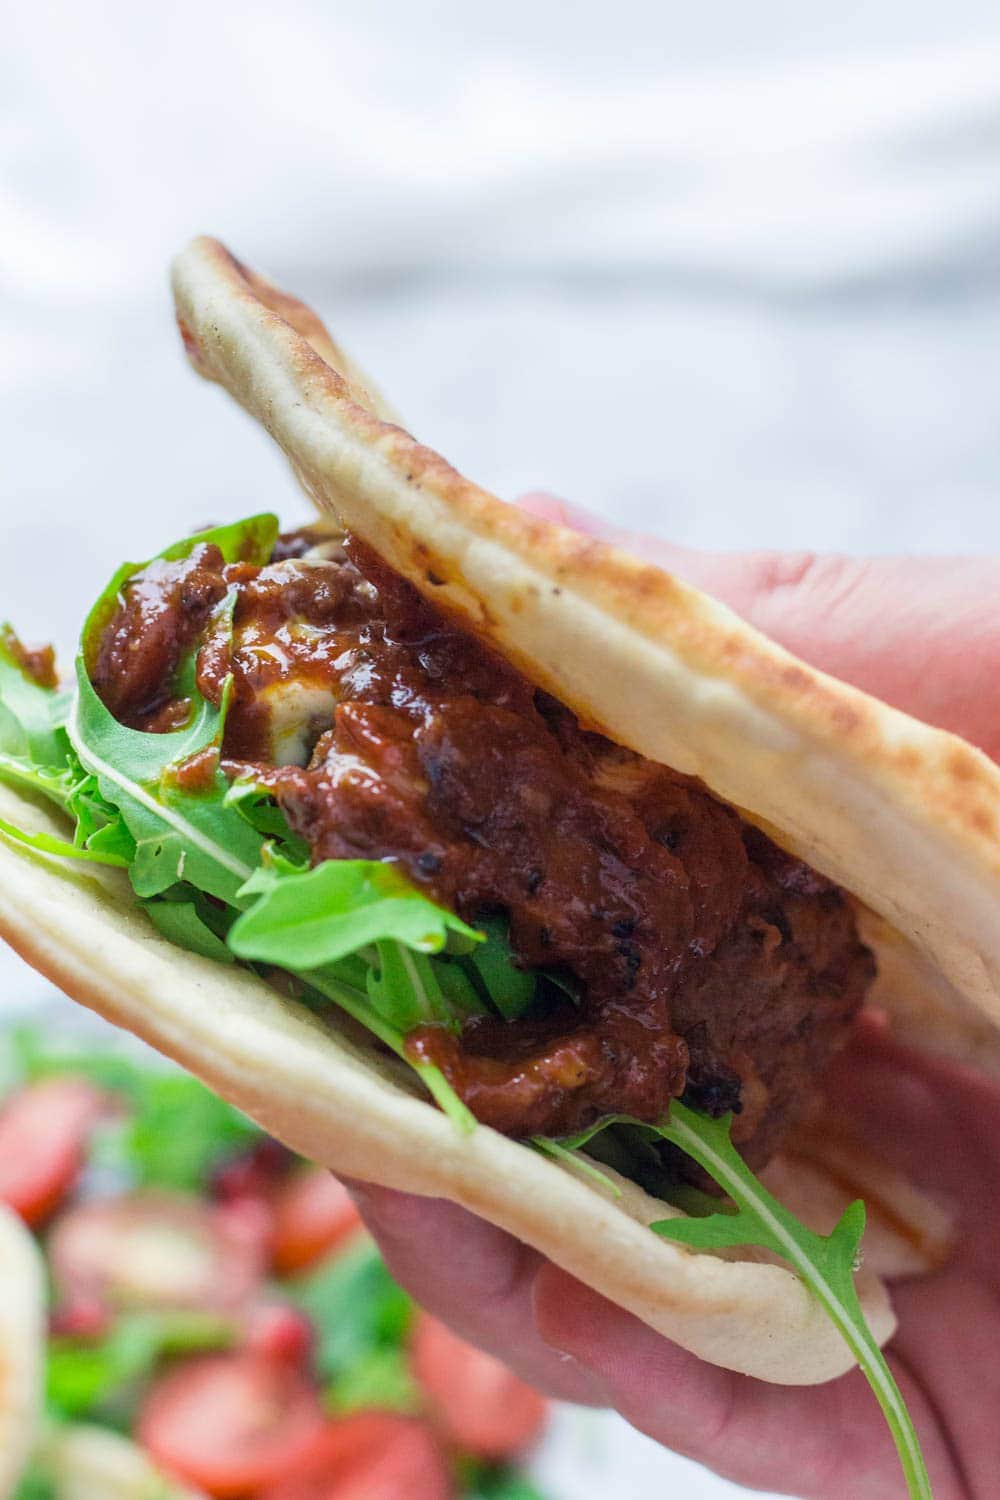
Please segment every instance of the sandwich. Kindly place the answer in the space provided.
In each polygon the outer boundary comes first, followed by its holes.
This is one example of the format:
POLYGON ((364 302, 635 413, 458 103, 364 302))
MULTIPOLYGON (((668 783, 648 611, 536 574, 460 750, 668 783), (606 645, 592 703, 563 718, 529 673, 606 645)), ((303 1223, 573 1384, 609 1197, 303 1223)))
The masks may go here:
POLYGON ((179 255, 173 273, 178 325, 192 367, 233 395, 278 442, 317 509, 316 524, 284 532, 273 515, 228 519, 113 573, 86 617, 72 685, 59 687, 51 656, 6 635, 0 646, 0 934, 69 994, 173 1056, 295 1149, 340 1173, 455 1201, 499 1224, 699 1356, 761 1379, 800 1384, 828 1380, 861 1361, 888 1413, 915 1495, 919 1465, 878 1350, 895 1325, 882 1277, 933 1269, 948 1252, 941 1213, 857 1143, 828 1131, 817 1103, 823 1071, 867 1005, 890 1010, 900 1035, 993 1064, 1000 950, 992 915, 1000 883, 1000 771, 974 748, 809 668, 709 598, 646 562, 509 506, 474 485, 400 427, 385 400, 306 307, 203 238, 179 255), (863 1188, 871 1212, 862 1256, 863 1212, 843 1185, 863 1188))

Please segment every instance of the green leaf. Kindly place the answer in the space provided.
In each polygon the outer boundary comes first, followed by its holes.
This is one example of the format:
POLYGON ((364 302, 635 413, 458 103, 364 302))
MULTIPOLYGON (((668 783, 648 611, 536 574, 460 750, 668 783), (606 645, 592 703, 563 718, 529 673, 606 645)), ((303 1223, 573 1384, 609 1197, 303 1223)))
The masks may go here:
POLYGON ((489 916, 480 920, 479 925, 487 938, 466 960, 466 964, 473 968, 491 1003, 506 1020, 514 1020, 521 1016, 533 1001, 536 991, 536 973, 517 968, 514 964, 510 948, 508 922, 504 917, 489 916))
POLYGON ((218 547, 227 563, 244 562, 261 567, 270 560, 279 531, 279 519, 274 513, 264 512, 230 523, 197 531, 164 549, 157 557, 167 561, 185 560, 198 544, 211 544, 218 547))
POLYGON ((43 687, 24 670, 17 656, 17 639, 10 625, 0 625, 0 752, 33 765, 59 770, 64 766, 68 747, 62 725, 65 717, 66 697, 59 690, 43 687))
POLYGON ((406 1414, 416 1414, 421 1408, 421 1393, 411 1372, 408 1358, 404 1348, 396 1347, 375 1347, 347 1367, 330 1383, 325 1394, 326 1406, 335 1415, 345 1415, 353 1411, 372 1408, 406 1414))
POLYGON ((217 545, 226 563, 244 561, 254 565, 264 565, 269 559, 278 533, 279 519, 272 513, 262 513, 224 526, 203 529, 179 540, 164 549, 153 558, 141 563, 125 562, 116 570, 88 613, 81 636, 81 649, 87 660, 91 661, 101 633, 118 608, 123 590, 130 580, 145 568, 158 561, 174 562, 186 559, 196 547, 204 544, 217 545))
POLYGON ((51 855, 126 867, 129 862, 127 858, 108 851, 81 847, 74 843, 43 831, 29 832, 21 829, 0 816, 0 836, 13 843, 22 845, 51 855))
POLYGON ((930 1485, 917 1436, 900 1392, 883 1355, 866 1322, 853 1279, 865 1222, 864 1203, 853 1202, 829 1236, 811 1231, 765 1189, 740 1156, 730 1139, 731 1116, 714 1120, 673 1101, 668 1118, 652 1127, 625 1116, 613 1116, 561 1143, 569 1149, 579 1148, 609 1124, 622 1123, 649 1131, 683 1150, 728 1194, 736 1208, 735 1213, 720 1212, 703 1217, 666 1219, 650 1226, 657 1234, 694 1249, 711 1250, 735 1246, 760 1246, 785 1259, 819 1303, 851 1350, 880 1404, 895 1442, 911 1500, 931 1500, 930 1485))
POLYGON ((227 807, 234 807, 257 832, 274 841, 274 846, 289 866, 296 866, 304 871, 309 866, 310 849, 306 840, 293 833, 282 810, 277 804, 268 788, 248 778, 240 778, 230 783, 223 800, 227 807))
POLYGON ((433 965, 434 975, 451 1014, 456 1018, 465 1019, 482 1015, 487 1012, 480 991, 470 978, 465 967, 467 959, 446 954, 433 955, 429 962, 433 965))
POLYGON ((606 1190, 610 1191, 613 1197, 620 1198, 623 1194, 618 1184, 587 1159, 582 1157, 563 1143, 553 1138, 536 1137, 530 1142, 536 1150, 555 1159, 563 1165, 593 1180, 606 1190))
POLYGON ((394 866, 376 861, 331 859, 308 871, 287 874, 265 867, 249 877, 239 893, 243 903, 253 894, 260 899, 234 924, 229 941, 238 956, 257 961, 286 964, 290 953, 295 954, 295 968, 304 971, 320 968, 371 943, 390 938, 420 952, 440 952, 452 930, 473 941, 478 935, 454 914, 430 901, 404 878, 394 866))
POLYGON ((237 1332, 231 1320, 188 1313, 144 1313, 119 1316, 106 1336, 98 1341, 60 1337, 50 1338, 46 1376, 46 1395, 49 1408, 63 1419, 78 1419, 104 1412, 113 1407, 128 1408, 138 1389, 152 1374, 159 1362, 168 1355, 230 1347, 237 1332))
POLYGON ((363 1238, 342 1253, 323 1262, 317 1270, 284 1287, 291 1300, 311 1318, 316 1330, 315 1365, 321 1380, 334 1383, 377 1352, 402 1348, 413 1318, 413 1302, 395 1282, 371 1242, 363 1238))
POLYGON ((421 1024, 438 1023, 456 1029, 460 1018, 455 1015, 438 982, 436 965, 424 953, 416 952, 395 940, 378 940, 375 945, 378 957, 377 966, 370 967, 367 974, 367 994, 376 1011, 398 1030, 405 1035, 421 1024))
POLYGON ((145 909, 152 923, 163 936, 183 948, 221 963, 235 964, 235 957, 223 939, 218 936, 206 922, 195 901, 181 902, 154 900, 145 903, 145 909))
POLYGON ((143 1079, 134 1116, 123 1126, 121 1153, 140 1186, 195 1191, 205 1188, 214 1167, 228 1156, 239 1153, 260 1139, 261 1131, 250 1120, 188 1075, 173 1071, 151 1073, 143 1079))
POLYGON ((144 1318, 120 1318, 105 1339, 95 1342, 64 1338, 52 1338, 49 1344, 46 1383, 46 1394, 48 1406, 65 1419, 79 1418, 89 1415, 121 1394, 123 1387, 146 1377, 152 1372, 159 1354, 159 1342, 155 1331, 144 1318))
POLYGON ((260 1128, 191 1075, 125 1051, 76 1045, 38 1027, 25 1025, 11 1027, 4 1039, 10 1064, 4 1069, 11 1082, 69 1075, 86 1078, 102 1089, 121 1095, 130 1107, 123 1118, 100 1129, 95 1148, 100 1164, 114 1169, 135 1187, 164 1187, 196 1192, 204 1189, 217 1162, 244 1151, 263 1137, 260 1128))
POLYGON ((71 750, 77 768, 65 806, 66 813, 75 820, 74 842, 93 851, 118 855, 130 861, 134 857, 135 843, 125 824, 120 811, 103 797, 96 778, 84 770, 71 750))
MULTIPOLYGON (((33 795, 40 796, 65 808, 75 779, 69 742, 63 726, 68 699, 64 692, 40 686, 22 666, 18 654, 19 644, 10 625, 0 625, 0 781, 33 795)), ((7 837, 30 843, 20 830, 7 825, 7 837)))
POLYGON ((459 1479, 469 1500, 544 1500, 542 1494, 528 1477, 512 1466, 494 1464, 462 1455, 458 1462, 459 1479))
MULTIPOLYGON (((0 752, 0 781, 25 791, 36 794, 56 803, 59 807, 66 807, 73 783, 73 774, 68 765, 61 770, 46 766, 35 766, 27 759, 0 752)), ((3 705, 0 701, 0 718, 3 711, 3 705)))
POLYGON ((218 708, 203 700, 187 727, 167 734, 148 734, 120 725, 93 690, 82 656, 77 661, 78 691, 68 724, 70 738, 82 764, 96 779, 101 796, 118 810, 137 847, 130 873, 134 889, 141 898, 156 895, 182 879, 231 904, 239 905, 239 891, 258 866, 265 840, 232 808, 225 807, 226 780, 218 772, 209 792, 186 793, 171 776, 178 763, 221 742, 227 699, 218 708))
POLYGON ((30 1460, 29 1466, 22 1476, 14 1493, 13 1500, 58 1500, 55 1482, 46 1470, 43 1459, 35 1457, 30 1460))

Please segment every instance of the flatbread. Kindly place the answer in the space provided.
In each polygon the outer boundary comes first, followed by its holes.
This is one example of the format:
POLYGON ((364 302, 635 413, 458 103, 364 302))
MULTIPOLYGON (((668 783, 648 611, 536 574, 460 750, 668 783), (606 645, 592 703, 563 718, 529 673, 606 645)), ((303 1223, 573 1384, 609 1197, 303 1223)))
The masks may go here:
MULTIPOLYGON (((250 972, 180 950, 159 935, 135 901, 123 872, 59 860, 0 840, 0 931, 26 959, 70 995, 174 1058, 295 1150, 339 1173, 407 1191, 454 1200, 514 1234, 678 1343, 716 1363, 780 1383, 811 1383, 833 1377, 851 1366, 850 1354, 818 1305, 793 1274, 761 1254, 702 1255, 669 1244, 644 1227, 674 1211, 623 1179, 618 1199, 592 1181, 483 1126, 466 1136, 420 1096, 411 1070, 360 1048, 301 1005, 284 998, 250 972)), ((875 1336, 885 1340, 895 1327, 888 1297, 869 1257, 859 1279, 859 1291, 875 1336)), ((56 818, 0 784, 0 818, 34 830, 64 831, 56 818)))
POLYGON ((852 892, 925 955, 956 990, 1000 1022, 1000 768, 962 739, 934 729, 802 663, 707 596, 625 552, 509 506, 465 479, 435 453, 366 409, 351 366, 342 373, 288 322, 290 299, 244 268, 216 240, 198 239, 174 262, 174 289, 179 318, 197 371, 223 385, 275 437, 317 505, 367 542, 434 603, 448 610, 594 727, 647 757, 698 777, 787 848, 852 892))
MULTIPOLYGON (((467 481, 384 417, 388 409, 308 310, 245 269, 215 242, 202 239, 176 262, 175 285, 182 335, 197 370, 225 385, 278 439, 310 494, 433 599, 611 738, 701 779, 787 846, 850 889, 903 935, 970 1005, 997 1015, 997 939, 985 917, 1000 871, 991 833, 999 804, 996 770, 976 751, 802 665, 713 601, 627 555, 506 506, 467 481)), ((457 1202, 506 1229, 679 1344, 720 1365, 779 1383, 818 1383, 851 1367, 847 1348, 796 1277, 762 1253, 692 1254, 651 1234, 646 1225, 672 1211, 627 1182, 618 1195, 483 1126, 466 1137, 419 1095, 412 1072, 354 1043, 250 974, 178 950, 155 933, 119 872, 86 870, 0 843, 0 932, 64 990, 184 1064, 295 1149, 341 1173, 457 1202)), ((941 1216, 891 1174, 867 1165, 883 1213, 857 1284, 877 1338, 888 1338, 895 1323, 877 1268, 896 1274, 939 1263, 948 1243, 941 1216)), ((824 1220, 852 1195, 854 1167, 825 1170, 821 1152, 776 1165, 802 1214, 824 1220)), ((0 817, 51 827, 52 817, 0 787, 0 817)))
POLYGON ((0 1500, 13 1495, 37 1436, 42 1404, 42 1363, 45 1346, 45 1301, 44 1276, 40 1253, 27 1229, 13 1212, 0 1203, 0 1500))

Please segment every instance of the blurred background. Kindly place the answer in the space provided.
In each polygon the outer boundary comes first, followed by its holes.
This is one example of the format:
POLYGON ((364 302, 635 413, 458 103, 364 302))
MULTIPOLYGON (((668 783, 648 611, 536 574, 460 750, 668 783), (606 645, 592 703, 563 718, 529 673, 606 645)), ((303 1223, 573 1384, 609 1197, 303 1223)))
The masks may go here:
MULTIPOLYGON (((561 6, 514 0, 493 8, 448 0, 347 3, 181 0, 153 11, 119 2, 82 8, 42 1, 9 12, 0 62, 1 609, 27 638, 71 648, 82 610, 119 559, 144 556, 195 525, 271 507, 292 521, 307 513, 278 456, 235 408, 191 377, 181 357, 166 295, 166 260, 191 234, 207 230, 312 303, 383 387, 414 432, 501 496, 544 487, 634 526, 707 547, 787 546, 865 551, 982 551, 999 547, 997 400, 1000 338, 1000 17, 987 0, 876 0, 834 7, 811 0, 706 0, 691 8, 634 0, 561 6)), ((674 1494, 711 1500, 737 1492, 608 1421, 567 1413, 538 1466, 553 1496, 674 1494)), ((20 1010, 43 999, 41 983, 8 956, 0 969, 3 1005, 20 1010)))

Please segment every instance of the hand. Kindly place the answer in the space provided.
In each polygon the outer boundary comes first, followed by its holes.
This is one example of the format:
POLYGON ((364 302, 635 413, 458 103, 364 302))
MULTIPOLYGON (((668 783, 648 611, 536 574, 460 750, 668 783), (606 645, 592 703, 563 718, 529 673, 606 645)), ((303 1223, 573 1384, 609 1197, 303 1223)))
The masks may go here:
MULTIPOLYGON (((613 1406, 641 1431, 739 1482, 819 1500, 894 1500, 905 1493, 894 1450, 871 1391, 857 1370, 824 1387, 790 1388, 769 1385, 702 1363, 501 1231, 450 1204, 357 1184, 357 1201, 393 1272, 425 1306, 541 1388, 570 1401, 613 1406)), ((924 1447, 937 1500, 994 1500, 1000 1479, 1000 1088, 958 1067, 901 1049, 870 1021, 829 1071, 829 1098, 887 1161, 955 1210, 958 1247, 944 1271, 894 1288, 900 1329, 887 1352, 924 1447)), ((709 555, 623 534, 546 496, 529 496, 523 503, 531 510, 634 549, 716 596, 804 659, 938 725, 954 730, 1000 759, 1000 719, 992 690, 1000 663, 1000 615, 995 604, 997 565, 978 560, 817 558, 801 554, 709 555)))

